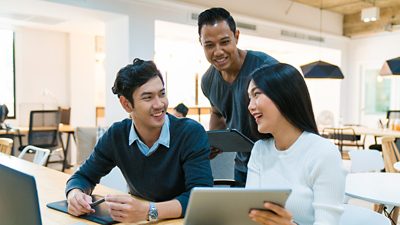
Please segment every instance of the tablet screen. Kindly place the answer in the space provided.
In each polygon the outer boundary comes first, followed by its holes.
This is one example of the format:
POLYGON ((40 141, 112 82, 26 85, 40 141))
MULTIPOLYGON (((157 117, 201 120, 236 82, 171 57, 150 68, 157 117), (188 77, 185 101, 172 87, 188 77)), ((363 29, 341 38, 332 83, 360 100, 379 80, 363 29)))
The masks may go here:
POLYGON ((216 147, 217 148, 224 152, 249 152, 251 151, 254 144, 250 139, 238 131, 234 129, 227 129, 225 130, 213 130, 207 131, 210 146, 216 147))
POLYGON ((250 209, 263 209, 264 202, 272 202, 279 205, 284 206, 288 197, 291 193, 291 189, 261 189, 239 188, 194 188, 191 193, 185 218, 184 225, 202 225, 207 224, 230 225, 234 225, 238 224, 243 225, 256 225, 248 216, 250 209))

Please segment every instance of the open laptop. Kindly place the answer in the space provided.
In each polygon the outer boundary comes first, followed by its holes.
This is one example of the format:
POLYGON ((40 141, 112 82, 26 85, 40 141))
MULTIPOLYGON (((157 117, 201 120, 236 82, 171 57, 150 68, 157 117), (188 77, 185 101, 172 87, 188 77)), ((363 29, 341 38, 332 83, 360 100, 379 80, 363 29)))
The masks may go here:
POLYGON ((272 202, 282 206, 284 206, 288 197, 291 193, 291 189, 257 189, 235 188, 194 188, 191 193, 184 221, 184 225, 255 225, 258 223, 251 221, 248 215, 250 210, 255 208, 260 209, 264 209, 263 205, 265 201, 272 202))
POLYGON ((25 224, 34 225, 42 225, 41 219, 39 203, 37 192, 36 183, 34 177, 0 164, 0 182, 1 180, 0 189, 0 223, 7 225, 21 225, 25 224))

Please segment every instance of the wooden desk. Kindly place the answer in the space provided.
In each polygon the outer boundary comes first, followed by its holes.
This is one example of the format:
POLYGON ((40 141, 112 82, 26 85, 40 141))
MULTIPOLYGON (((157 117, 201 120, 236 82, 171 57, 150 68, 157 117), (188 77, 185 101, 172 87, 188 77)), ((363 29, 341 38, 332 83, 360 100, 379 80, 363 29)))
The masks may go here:
POLYGON ((371 135, 375 137, 392 136, 396 138, 400 138, 400 131, 396 131, 388 129, 371 128, 360 126, 352 126, 352 127, 356 133, 356 134, 365 135, 371 135))
MULTIPOLYGON (((65 157, 64 158, 63 164, 62 171, 69 167, 68 160, 67 162, 67 157, 71 140, 71 134, 75 142, 76 140, 73 126, 61 124, 59 126, 59 138, 62 149, 65 157), (62 137, 63 133, 67 135, 67 139, 65 143, 64 142, 62 137)), ((20 146, 23 146, 22 140, 22 136, 28 135, 29 131, 29 127, 18 127, 8 130, 0 130, 0 134, 4 135, 5 134, 13 135, 19 137, 19 142, 20 146)), ((44 127, 40 127, 38 128, 33 129, 35 130, 45 130, 48 128, 44 127)), ((12 154, 15 155, 15 151, 13 150, 12 154)))
MULTIPOLYGON (((65 199, 64 191, 66 182, 70 175, 65 174, 61 172, 34 164, 30 162, 11 156, 0 153, 0 163, 7 166, 34 176, 36 180, 42 220, 43 225, 71 225, 80 222, 90 225, 99 225, 96 223, 78 218, 46 207, 47 203, 65 199)), ((112 194, 126 194, 124 193, 101 185, 97 185, 93 193, 101 195, 112 194)), ((171 225, 183 225, 183 219, 175 219, 173 220, 167 220, 156 223, 152 223, 150 224, 171 225)), ((137 223, 140 224, 147 224, 147 222, 137 223)), ((119 223, 122 224, 135 224, 133 223, 119 223)), ((0 225, 1 223, 1 217, 0 219, 0 225)))

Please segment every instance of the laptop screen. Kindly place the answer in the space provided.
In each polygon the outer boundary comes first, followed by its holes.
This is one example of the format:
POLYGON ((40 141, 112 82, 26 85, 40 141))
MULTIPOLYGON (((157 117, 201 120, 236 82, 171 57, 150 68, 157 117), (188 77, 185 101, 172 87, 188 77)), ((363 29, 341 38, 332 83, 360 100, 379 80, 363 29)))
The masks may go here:
POLYGON ((0 216, 1 224, 14 225, 20 225, 24 224, 35 225, 41 225, 41 217, 36 185, 34 177, 0 164, 0 216))

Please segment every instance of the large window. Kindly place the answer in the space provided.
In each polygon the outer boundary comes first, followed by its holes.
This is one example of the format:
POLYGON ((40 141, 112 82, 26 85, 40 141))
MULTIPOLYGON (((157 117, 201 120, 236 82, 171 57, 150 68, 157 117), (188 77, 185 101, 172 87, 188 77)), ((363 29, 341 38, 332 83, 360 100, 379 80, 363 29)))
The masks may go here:
POLYGON ((374 114, 385 113, 390 108, 390 104, 391 80, 389 79, 383 79, 379 74, 379 70, 370 69, 372 70, 366 70, 365 73, 364 91, 365 113, 368 114, 374 114))
POLYGON ((9 30, 0 29, 0 104, 6 104, 9 110, 8 118, 15 118, 15 89, 14 52, 14 35, 13 31, 9 30))

